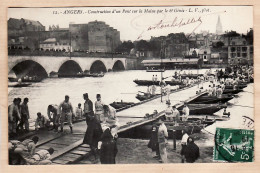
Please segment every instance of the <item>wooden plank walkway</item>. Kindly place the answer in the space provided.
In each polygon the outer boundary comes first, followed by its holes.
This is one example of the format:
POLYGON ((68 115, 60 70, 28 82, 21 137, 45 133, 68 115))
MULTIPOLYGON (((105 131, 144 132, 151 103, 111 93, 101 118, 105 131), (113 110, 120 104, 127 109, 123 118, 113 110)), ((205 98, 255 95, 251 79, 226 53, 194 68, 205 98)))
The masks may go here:
MULTIPOLYGON (((53 164, 71 164, 75 163, 80 160, 84 157, 88 157, 90 154, 90 148, 87 144, 82 144, 86 128, 86 122, 82 121, 74 124, 74 134, 67 133, 69 132, 69 127, 67 126, 64 127, 65 133, 55 133, 47 131, 47 133, 38 135, 40 139, 41 139, 37 145, 36 151, 43 149, 48 149, 49 147, 53 147, 55 151, 51 158, 53 164)), ((164 96, 162 103, 160 97, 147 101, 143 103, 127 109, 121 111, 117 113, 119 120, 120 124, 119 133, 138 126, 154 121, 160 117, 164 115, 164 111, 166 107, 166 96, 164 96), (156 109, 158 113, 152 117, 144 118, 139 117, 144 117, 147 113, 152 114, 156 109), (133 123, 128 123, 130 119, 133 123)), ((180 89, 179 91, 173 92, 170 96, 170 98, 172 105, 176 105, 177 108, 183 105, 184 101, 188 102, 198 97, 205 93, 203 92, 196 94, 198 87, 197 85, 188 88, 180 89)))

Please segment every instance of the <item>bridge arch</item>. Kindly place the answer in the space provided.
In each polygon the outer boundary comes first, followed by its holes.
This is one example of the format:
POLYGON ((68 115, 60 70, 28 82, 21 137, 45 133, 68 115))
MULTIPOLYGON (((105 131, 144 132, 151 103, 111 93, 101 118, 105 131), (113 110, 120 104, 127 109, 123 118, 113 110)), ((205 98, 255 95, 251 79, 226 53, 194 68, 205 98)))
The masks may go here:
POLYGON ((90 72, 98 73, 102 71, 103 72, 107 72, 107 69, 104 63, 100 60, 95 60, 97 61, 94 61, 90 67, 90 72))
POLYGON ((9 73, 14 72, 17 78, 21 78, 25 76, 36 76, 43 79, 48 77, 48 74, 45 68, 39 63, 35 61, 31 60, 26 60, 22 61, 13 66, 10 70, 9 68, 9 73))
POLYGON ((117 60, 114 64, 112 68, 113 71, 121 71, 125 70, 125 68, 123 62, 121 60, 117 60))
POLYGON ((76 73, 82 72, 82 68, 80 66, 76 61, 72 60, 68 60, 66 61, 62 64, 58 70, 58 76, 61 77, 74 77, 78 74, 76 73))

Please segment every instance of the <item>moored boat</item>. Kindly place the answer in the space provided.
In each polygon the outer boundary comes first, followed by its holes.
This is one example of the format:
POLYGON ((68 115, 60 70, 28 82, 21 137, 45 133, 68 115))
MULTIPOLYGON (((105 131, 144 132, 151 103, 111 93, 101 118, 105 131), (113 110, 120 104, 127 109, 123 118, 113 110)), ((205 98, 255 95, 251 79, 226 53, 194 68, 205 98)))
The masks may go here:
MULTIPOLYGON (((140 80, 137 79, 133 81, 138 85, 145 86, 155 85, 159 86, 160 85, 160 81, 145 80, 140 80)), ((177 85, 181 85, 184 84, 180 81, 165 81, 165 83, 170 85, 172 86, 177 85)))
POLYGON ((143 101, 154 97, 160 95, 160 94, 153 95, 142 92, 142 94, 139 92, 136 96, 136 97, 139 101, 143 101))
POLYGON ((242 91, 244 90, 242 89, 235 89, 237 90, 229 89, 224 89, 223 94, 237 94, 242 91))
POLYGON ((220 97, 213 96, 203 95, 195 99, 188 103, 199 104, 208 104, 217 103, 221 102, 219 103, 224 103, 234 98, 234 96, 225 94, 224 94, 220 97))
POLYGON ((164 72, 166 70, 164 69, 147 69, 146 72, 164 72))
MULTIPOLYGON (((239 85, 238 84, 237 89, 242 89, 248 86, 245 84, 243 85, 239 85)), ((227 85, 226 84, 225 89, 233 89, 234 88, 233 85, 227 85)))
POLYGON ((9 82, 8 87, 16 87, 14 88, 23 87, 27 87, 31 85, 31 83, 10 83, 9 82))
MULTIPOLYGON (((190 111, 190 114, 195 115, 199 115, 203 114, 207 115, 211 115, 216 112, 223 108, 224 108, 228 107, 224 104, 220 104, 217 103, 213 104, 187 104, 188 107, 190 111)), ((180 111, 183 109, 183 106, 182 106, 177 109, 180 111)))
POLYGON ((115 108, 115 109, 119 109, 129 106, 136 104, 133 102, 126 102, 120 101, 122 102, 115 102, 108 104, 111 106, 115 108))

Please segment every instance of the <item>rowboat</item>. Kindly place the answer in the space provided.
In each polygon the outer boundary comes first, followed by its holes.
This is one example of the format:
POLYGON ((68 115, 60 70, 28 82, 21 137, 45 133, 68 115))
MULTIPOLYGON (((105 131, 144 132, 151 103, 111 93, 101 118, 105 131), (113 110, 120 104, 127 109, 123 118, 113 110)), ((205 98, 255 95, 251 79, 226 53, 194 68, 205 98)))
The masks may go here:
MULTIPOLYGON (((145 86, 157 85, 158 86, 160 85, 160 81, 145 80, 139 80, 137 79, 133 81, 138 85, 145 86)), ((172 86, 177 85, 181 85, 184 84, 180 81, 165 81, 165 83, 170 85, 172 86)))
MULTIPOLYGON (((239 85, 238 84, 237 89, 242 89, 248 86, 245 84, 243 85, 239 85)), ((233 89, 234 88, 233 85, 227 85, 226 84, 225 89, 233 89)))
POLYGON ((166 70, 164 69, 147 69, 146 72, 164 72, 166 70))
POLYGON ((196 79, 200 76, 204 76, 201 74, 182 74, 173 76, 174 78, 178 78, 180 75, 182 79, 189 78, 190 79, 194 78, 192 79, 196 79))
POLYGON ((145 93, 141 94, 142 93, 138 93, 136 96, 136 97, 139 101, 143 101, 154 97, 160 95, 160 94, 153 95, 145 93))
MULTIPOLYGON (((190 111, 190 114, 195 115, 200 115, 204 114, 207 115, 211 115, 216 112, 223 108, 224 108, 228 107, 224 104, 220 104, 217 103, 213 104, 187 104, 188 107, 190 111)), ((182 111, 183 107, 184 106, 182 106, 177 109, 180 111, 182 111)))
POLYGON ((115 102, 108 104, 111 106, 115 108, 115 109, 119 109, 129 106, 136 104, 133 102, 126 102, 120 101, 122 102, 115 102))
POLYGON ((16 87, 14 88, 23 87, 27 87, 31 85, 31 83, 19 83, 21 84, 17 83, 12 83, 14 84, 11 83, 7 85, 9 86, 7 87, 16 87))
POLYGON ((234 96, 225 94, 224 94, 219 98, 215 96, 213 96, 203 95, 191 101, 190 103, 203 104, 208 104, 217 103, 221 102, 219 103, 224 103, 234 98, 234 96))
POLYGON ((244 90, 242 89, 235 89, 237 90, 229 89, 224 89, 223 94, 237 94, 242 91, 244 90))

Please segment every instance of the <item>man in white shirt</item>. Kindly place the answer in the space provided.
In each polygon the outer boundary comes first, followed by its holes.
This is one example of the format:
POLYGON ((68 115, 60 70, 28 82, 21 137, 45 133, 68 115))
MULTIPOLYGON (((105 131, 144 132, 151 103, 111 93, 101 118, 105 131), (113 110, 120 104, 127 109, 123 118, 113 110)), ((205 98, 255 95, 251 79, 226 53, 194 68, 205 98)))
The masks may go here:
POLYGON ((27 164, 32 165, 47 165, 52 163, 53 162, 49 159, 51 159, 51 155, 54 153, 54 149, 52 148, 47 149, 49 150, 42 149, 44 150, 40 150, 34 154, 31 158, 32 159, 26 159, 27 164))
POLYGON ((189 114, 189 109, 186 102, 185 104, 184 102, 184 106, 182 112, 183 113, 182 117, 182 121, 187 121, 189 114))
POLYGON ((187 129, 183 129, 182 132, 183 136, 182 137, 181 143, 182 149, 181 149, 182 163, 184 163, 184 159, 185 159, 184 155, 185 149, 186 149, 189 136, 187 132, 187 129))

